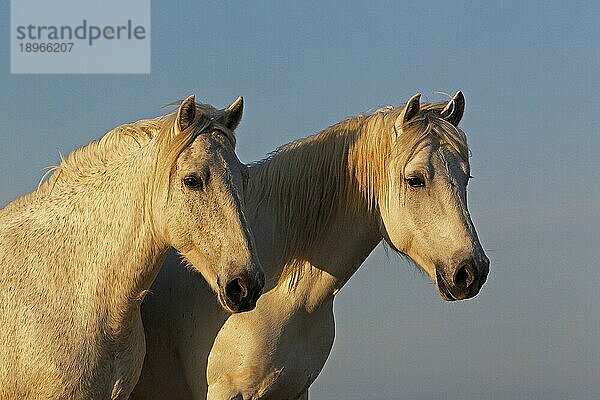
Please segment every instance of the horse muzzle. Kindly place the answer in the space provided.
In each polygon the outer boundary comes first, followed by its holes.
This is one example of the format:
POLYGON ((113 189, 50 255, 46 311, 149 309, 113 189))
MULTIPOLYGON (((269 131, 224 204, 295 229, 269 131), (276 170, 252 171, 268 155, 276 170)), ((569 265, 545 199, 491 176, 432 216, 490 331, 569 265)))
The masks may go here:
POLYGON ((440 270, 440 268, 436 267, 436 283, 441 297, 447 301, 452 301, 468 299, 477 295, 485 282, 489 271, 489 259, 485 256, 476 259, 472 258, 464 261, 456 268, 451 271, 445 273, 440 270))
POLYGON ((245 274, 234 277, 228 281, 224 286, 218 280, 217 284, 219 288, 218 298, 224 309, 231 313, 236 313, 250 311, 255 308, 257 300, 261 296, 264 284, 264 276, 261 272, 258 276, 251 278, 245 274))

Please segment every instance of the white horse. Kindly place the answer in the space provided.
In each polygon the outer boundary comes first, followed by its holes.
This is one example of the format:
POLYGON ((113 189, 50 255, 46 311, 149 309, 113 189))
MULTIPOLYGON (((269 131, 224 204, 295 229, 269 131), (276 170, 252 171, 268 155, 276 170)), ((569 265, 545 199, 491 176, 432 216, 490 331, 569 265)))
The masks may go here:
POLYGON ((251 166, 246 202, 250 222, 267 279, 266 291, 253 311, 228 317, 214 306, 211 313, 204 312, 211 301, 208 289, 202 290, 202 282, 189 279, 178 272, 176 257, 171 256, 141 308, 148 342, 148 351, 141 378, 131 398, 139 399, 205 399, 216 400, 245 399, 307 399, 309 387, 322 369, 332 347, 334 336, 333 299, 382 238, 395 250, 410 257, 436 284, 442 298, 448 301, 466 299, 476 295, 486 280, 489 265, 467 210, 466 188, 469 177, 468 149, 465 134, 457 127, 464 110, 464 97, 460 91, 448 103, 420 104, 420 95, 414 95, 403 108, 384 108, 370 115, 351 118, 310 137, 288 144, 266 159, 251 166))
POLYGON ((127 399, 137 381, 145 352, 145 343, 139 305, 159 271, 167 251, 172 246, 204 276, 229 311, 252 310, 262 289, 264 277, 243 211, 240 189, 246 172, 234 153, 235 137, 233 132, 242 115, 243 103, 241 97, 224 111, 208 105, 196 105, 193 95, 180 104, 177 113, 121 126, 107 133, 103 138, 75 151, 56 168, 52 176, 34 192, 12 202, 0 211, 0 399, 127 399))

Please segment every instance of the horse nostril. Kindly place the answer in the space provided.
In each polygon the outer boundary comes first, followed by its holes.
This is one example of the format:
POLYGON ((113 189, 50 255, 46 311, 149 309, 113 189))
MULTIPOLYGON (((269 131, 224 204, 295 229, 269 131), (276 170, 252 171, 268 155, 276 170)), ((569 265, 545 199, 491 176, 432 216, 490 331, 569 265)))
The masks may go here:
POLYGON ((237 305, 241 304, 248 294, 248 290, 242 279, 238 277, 233 279, 226 284, 225 290, 225 294, 228 299, 232 302, 237 305))
POLYGON ((475 280, 475 274, 474 269, 471 263, 465 263, 458 268, 454 276, 454 282, 456 286, 465 289, 469 288, 475 280))

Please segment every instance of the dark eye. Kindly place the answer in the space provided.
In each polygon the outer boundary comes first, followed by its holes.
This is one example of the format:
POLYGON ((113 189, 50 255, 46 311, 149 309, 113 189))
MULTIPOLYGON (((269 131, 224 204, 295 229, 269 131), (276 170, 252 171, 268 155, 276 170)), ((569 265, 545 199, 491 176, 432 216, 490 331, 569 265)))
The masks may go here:
POLYGON ((203 184, 202 180, 198 177, 194 175, 189 175, 184 178, 183 177, 183 182, 186 187, 192 189, 201 189, 203 188, 203 184))
POLYGON ((424 187, 425 185, 424 179, 422 177, 416 176, 412 176, 414 177, 410 177, 406 178, 406 181, 408 185, 415 188, 418 187, 424 187))

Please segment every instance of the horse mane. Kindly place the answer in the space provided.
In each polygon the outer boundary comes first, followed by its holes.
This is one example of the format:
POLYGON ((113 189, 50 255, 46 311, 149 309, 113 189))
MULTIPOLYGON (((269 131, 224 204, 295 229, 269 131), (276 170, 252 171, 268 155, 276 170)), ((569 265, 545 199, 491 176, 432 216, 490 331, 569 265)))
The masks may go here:
MULTIPOLYGON (((141 149, 152 143, 156 143, 159 153, 155 164, 156 188, 159 192, 169 186, 163 179, 164 175, 161 171, 171 173, 180 154, 197 136, 211 126, 222 132, 231 145, 235 148, 235 136, 231 130, 216 122, 223 112, 208 104, 196 104, 197 108, 196 118, 190 126, 179 135, 175 135, 174 126, 177 110, 152 119, 145 119, 121 125, 109 131, 101 138, 73 151, 65 158, 61 157, 61 163, 57 166, 51 167, 49 171, 52 175, 42 184, 47 173, 42 179, 38 188, 38 192, 48 187, 53 188, 58 179, 68 180, 70 176, 92 175, 106 169, 107 161, 141 149), (162 180, 163 186, 157 183, 162 180)), ((179 105, 179 101, 169 105, 179 105)))
MULTIPOLYGON (((465 135, 460 129, 441 118, 440 113, 447 102, 422 104, 418 115, 402 128, 402 132, 396 132, 394 125, 404 107, 384 107, 368 115, 360 114, 333 125, 316 134, 290 143, 279 148, 260 161, 251 164, 251 175, 246 197, 255 204, 265 204, 272 208, 276 216, 276 230, 273 238, 280 241, 284 268, 279 281, 290 278, 288 287, 293 288, 298 282, 302 273, 307 272, 306 259, 311 248, 327 230, 336 216, 345 215, 349 218, 366 213, 372 214, 378 212, 380 201, 388 201, 389 187, 392 181, 388 177, 387 171, 390 160, 394 160, 403 170, 423 141, 433 136, 443 145, 451 146, 464 160, 468 161, 469 151, 465 135)), ((393 182, 404 182, 403 177, 396 177, 393 182)))

